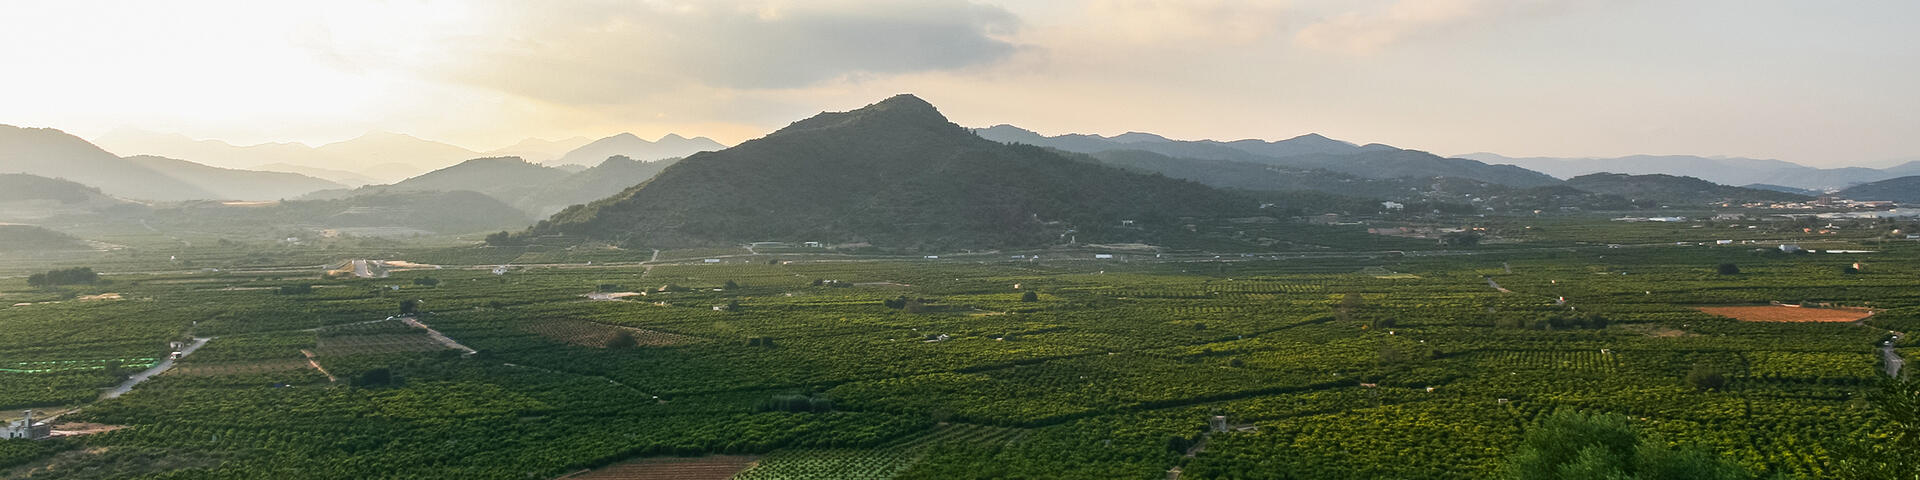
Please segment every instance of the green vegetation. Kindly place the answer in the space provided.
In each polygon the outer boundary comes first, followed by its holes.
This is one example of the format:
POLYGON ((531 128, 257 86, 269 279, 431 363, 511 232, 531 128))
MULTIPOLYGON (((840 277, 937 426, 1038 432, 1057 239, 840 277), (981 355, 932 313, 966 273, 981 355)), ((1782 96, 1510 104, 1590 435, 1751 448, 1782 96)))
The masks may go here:
POLYGON ((1647 438, 1624 416, 1615 414, 1592 415, 1575 412, 1560 412, 1549 416, 1527 433, 1523 445, 1508 464, 1506 475, 1515 479, 1559 479, 1572 480, 1591 479, 1672 480, 1733 480, 1754 478, 1738 467, 1699 451, 1670 449, 1656 438, 1647 438))
MULTIPOLYGON (((1873 478, 1909 448, 1897 395, 1879 395, 1886 330, 1920 331, 1920 245, 1876 239, 1876 226, 1807 247, 1873 253, 1787 255, 1754 251, 1771 245, 1673 245, 1703 231, 1780 238, 1781 230, 1618 223, 1598 216, 1440 219, 1488 237, 1471 249, 1357 233, 1351 240, 1275 241, 1280 254, 1232 254, 1172 249, 1095 260, 1092 249, 940 254, 939 260, 825 252, 756 253, 739 246, 653 252, 590 245, 458 246, 350 241, 300 246, 193 239, 193 247, 158 239, 85 258, 108 282, 38 289, 19 274, 0 283, 0 316, 0 341, 0 411, 81 409, 61 419, 130 427, 51 443, 0 442, 0 468, 50 467, 44 478, 168 478, 308 476, 338 478, 545 478, 645 457, 747 454, 765 457, 741 478, 1165 478, 1177 466, 1185 479, 1306 478, 1492 478, 1526 467, 1658 479, 1673 471, 1786 478, 1873 478), (1770 303, 1877 307, 1865 325, 1744 322, 1703 313, 1694 306, 1770 303), (389 278, 320 278, 346 258, 403 259, 444 268, 393 272, 389 278), (118 399, 100 400, 101 391, 160 361, 192 337, 211 341, 118 399), (1609 432, 1611 443, 1541 440, 1568 430, 1609 432), (411 304, 421 326, 386 318, 411 304), (1844 275, 1836 267, 1858 261, 1869 273, 1844 275), (1739 264, 1740 275, 1718 275, 1721 263, 1739 264), (1608 249, 1614 235, 1640 240, 1608 249), (452 348, 425 328, 476 352, 452 348), (1408 251, 1370 250, 1388 241, 1408 251), (183 259, 221 271, 179 267, 183 259)), ((1257 237, 1307 225, 1238 224, 1257 237)))
POLYGON ((99 281, 99 275, 89 267, 76 267, 73 268, 54 270, 43 273, 37 273, 27 277, 27 284, 31 286, 44 287, 85 284, 92 284, 99 281))

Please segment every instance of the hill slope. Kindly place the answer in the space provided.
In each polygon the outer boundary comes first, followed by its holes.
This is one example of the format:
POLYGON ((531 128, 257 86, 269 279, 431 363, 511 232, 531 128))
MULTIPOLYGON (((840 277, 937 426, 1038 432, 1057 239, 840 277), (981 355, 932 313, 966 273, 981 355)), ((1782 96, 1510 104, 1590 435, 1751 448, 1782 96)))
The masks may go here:
POLYGON ((1891 201, 1903 204, 1909 204, 1920 203, 1920 176, 1906 176, 1859 185, 1840 191, 1835 195, 1843 198, 1867 201, 1891 201))
POLYGON ((653 177, 680 160, 676 159, 641 161, 622 156, 615 156, 606 159, 598 165, 549 182, 532 189, 522 196, 509 202, 520 209, 541 217, 549 216, 569 206, 584 204, 618 194, 653 177))
POLYGON ((727 147, 706 137, 685 138, 675 134, 670 134, 656 141, 651 142, 629 133, 623 133, 599 139, 566 153, 553 163, 558 164, 596 165, 616 155, 644 161, 683 157, 703 151, 717 151, 727 147))
POLYGON ((125 198, 162 201, 213 199, 236 200, 267 200, 291 197, 326 188, 339 188, 338 184, 296 174, 227 169, 167 158, 149 156, 119 157, 75 136, 53 129, 31 129, 0 125, 0 173, 22 173, 65 179, 96 187, 109 194, 125 198))
POLYGON ((31 225, 0 224, 0 252, 20 252, 70 250, 83 250, 89 248, 87 244, 79 239, 66 234, 31 225))
POLYGON ((1244 140, 1222 142, 1209 140, 1189 141, 1169 140, 1153 134, 1132 133, 1109 137, 1076 134, 1047 137, 1008 124, 975 130, 981 137, 1001 142, 1029 144, 1088 154, 1117 150, 1134 150, 1150 152, 1170 157, 1255 163, 1299 170, 1327 170, 1376 179, 1421 178, 1440 176, 1464 178, 1518 187, 1553 185, 1559 181, 1547 175, 1508 165, 1490 165, 1470 159, 1445 158, 1415 150, 1405 150, 1381 144, 1357 145, 1311 133, 1282 141, 1244 140))
POLYGON ((869 242, 888 246, 942 248, 1045 245, 1056 242, 1071 229, 1082 240, 1139 240, 1155 229, 1172 229, 1179 217, 1249 215, 1258 211, 1253 201, 1194 183, 1127 172, 1069 159, 1037 147, 1008 145, 984 139, 948 121, 931 105, 911 95, 902 95, 850 112, 820 114, 760 138, 722 151, 696 154, 668 168, 650 180, 610 198, 560 212, 531 230, 534 235, 558 233, 656 247, 712 245, 762 240, 869 242), (1138 228, 1116 229, 1121 220, 1135 220, 1138 228))
POLYGON ((1783 192, 1720 185, 1696 178, 1658 174, 1638 175, 1597 173, 1567 179, 1566 185, 1582 191, 1620 196, 1631 200, 1653 202, 1665 205, 1699 205, 1722 202, 1744 203, 1750 202, 1797 201, 1811 198, 1806 196, 1783 192))
POLYGON ((1820 169, 1778 160, 1731 157, 1706 157, 1687 155, 1638 155, 1610 158, 1571 158, 1537 157, 1516 158, 1481 152, 1459 156, 1494 164, 1509 164, 1549 174, 1561 178, 1568 178, 1595 173, 1658 174, 1692 177, 1726 185, 1770 184, 1817 191, 1845 188, 1850 185, 1900 176, 1895 172, 1858 167, 1820 169))

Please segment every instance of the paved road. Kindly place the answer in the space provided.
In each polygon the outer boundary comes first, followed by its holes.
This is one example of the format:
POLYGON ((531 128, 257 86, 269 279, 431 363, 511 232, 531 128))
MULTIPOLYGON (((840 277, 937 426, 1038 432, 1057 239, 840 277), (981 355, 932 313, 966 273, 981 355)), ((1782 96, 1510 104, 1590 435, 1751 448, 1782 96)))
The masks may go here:
POLYGON ((1897 378, 1900 374, 1905 362, 1893 346, 1899 343, 1900 339, 1905 338, 1905 334, 1898 332, 1893 332, 1893 339, 1882 345, 1882 350, 1885 361, 1886 374, 1890 377, 1897 378))
MULTIPOLYGON (((134 386, 170 369, 176 361, 171 358, 166 358, 154 366, 133 376, 115 388, 102 394, 100 400, 116 398, 130 391, 134 386)), ((195 340, 180 351, 182 359, 189 355, 212 339, 213 337, 195 338, 195 340)))

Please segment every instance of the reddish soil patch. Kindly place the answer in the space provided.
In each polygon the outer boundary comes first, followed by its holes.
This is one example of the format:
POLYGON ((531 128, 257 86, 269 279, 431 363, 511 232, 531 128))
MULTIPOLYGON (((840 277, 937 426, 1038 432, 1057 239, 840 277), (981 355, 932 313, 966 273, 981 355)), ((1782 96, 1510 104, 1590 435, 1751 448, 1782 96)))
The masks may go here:
POLYGON ((1812 308, 1777 305, 1741 306, 1697 307, 1696 309, 1706 313, 1751 322, 1805 322, 1838 323, 1858 321, 1871 315, 1873 311, 1866 309, 1812 308))
POLYGON ((581 472, 561 477, 570 480, 728 480, 738 473, 754 465, 758 457, 744 456, 709 456, 690 458, 651 458, 625 462, 594 470, 581 472))
POLYGON ((51 429, 50 437, 65 437, 85 435, 105 432, 125 428, 125 426, 78 422, 65 422, 54 425, 51 429))

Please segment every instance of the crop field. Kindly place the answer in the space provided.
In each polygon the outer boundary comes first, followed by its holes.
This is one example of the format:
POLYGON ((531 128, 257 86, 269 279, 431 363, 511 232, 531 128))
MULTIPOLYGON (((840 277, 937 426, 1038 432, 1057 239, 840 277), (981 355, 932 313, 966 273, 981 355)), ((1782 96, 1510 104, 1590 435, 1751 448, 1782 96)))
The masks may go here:
POLYGON ((756 464, 756 458, 751 456, 709 456, 689 458, 656 458, 625 462, 581 473, 560 477, 569 480, 726 480, 734 478, 736 474, 756 464))
MULTIPOLYGON (((1554 218, 1485 220, 1538 242, 1467 250, 1344 253, 1330 249, 1245 256, 1194 251, 1100 262, 1077 252, 1039 252, 1043 260, 977 253, 930 259, 723 249, 653 252, 598 248, 339 245, 348 258, 401 258, 446 269, 395 272, 388 279, 322 278, 320 266, 342 260, 303 251, 254 271, 154 269, 150 252, 121 252, 98 264, 112 284, 35 289, 16 276, 0 279, 0 306, 0 411, 80 408, 62 419, 128 427, 24 448, 0 441, 6 467, 39 468, 45 478, 84 478, 89 465, 122 468, 121 478, 276 478, 291 472, 326 478, 572 478, 1030 478, 1069 479, 1178 478, 1475 479, 1491 477, 1541 417, 1567 410, 1623 414, 1673 444, 1697 446, 1767 476, 1820 479, 1857 442, 1886 434, 1886 419, 1858 399, 1884 377, 1882 342, 1905 331, 1894 352, 1912 358, 1920 308, 1920 244, 1841 239, 1831 247, 1872 253, 1786 255, 1747 246, 1672 245, 1722 232, 1669 225, 1629 225, 1642 243, 1605 247, 1612 223, 1554 218), (212 339, 169 371, 106 401, 99 395, 191 338, 212 339), (1702 305, 1746 305, 1774 315, 1845 315, 1841 321, 1763 321, 1702 305), (422 329, 396 319, 405 301, 418 320, 477 353, 449 349, 422 329), (581 299, 592 291, 647 291, 619 302, 581 299), (1766 306, 1770 303, 1858 305, 1867 311, 1766 306), (121 301, 66 302, 99 293, 120 293, 121 301), (540 258, 495 275, 489 267, 523 258, 540 258), (632 344, 608 345, 616 332, 631 335, 632 344), (1715 374, 1714 384, 1690 379, 1697 370, 1715 374), (1717 273, 1721 263, 1738 264, 1739 274, 1717 273), (1232 427, 1214 432, 1216 415, 1232 427)), ((200 248, 182 254, 200 264, 258 264, 236 256, 277 250, 200 248)))
POLYGON ((347 335, 335 335, 320 337, 313 351, 318 355, 323 357, 385 354, 411 352, 430 352, 447 348, 424 332, 406 333, 347 335))
POLYGON ((549 320, 529 323, 526 330, 557 341, 575 345, 598 348, 607 348, 620 332, 625 332, 630 346, 669 346, 689 343, 699 340, 694 337, 638 328, 613 326, 578 320, 549 320))
POLYGON ((1872 315, 1871 310, 1855 309, 1820 308, 1778 305, 1767 306, 1735 306, 1697 307, 1701 311, 1744 321, 1759 322, 1851 322, 1858 321, 1872 315))

